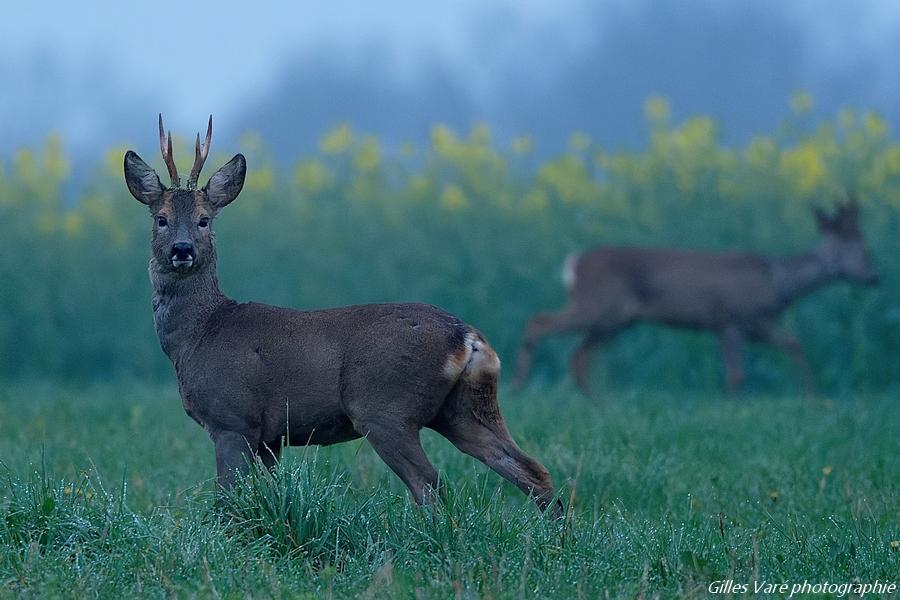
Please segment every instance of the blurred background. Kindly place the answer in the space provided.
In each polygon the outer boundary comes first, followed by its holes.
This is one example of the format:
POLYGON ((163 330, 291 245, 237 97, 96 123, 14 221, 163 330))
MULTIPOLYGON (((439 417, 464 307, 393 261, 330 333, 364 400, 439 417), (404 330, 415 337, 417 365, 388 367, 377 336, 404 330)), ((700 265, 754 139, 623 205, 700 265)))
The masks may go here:
MULTIPOLYGON (((222 286, 233 297, 307 308, 351 303, 414 300, 437 303, 482 328, 509 366, 527 317, 565 302, 559 271, 566 254, 599 244, 621 243, 788 253, 809 249, 817 240, 810 206, 830 206, 845 189, 857 190, 863 203, 863 229, 884 278, 876 290, 834 285, 795 305, 785 318, 807 349, 820 387, 825 392, 890 388, 900 381, 900 265, 896 259, 900 193, 900 146, 893 125, 900 121, 900 5, 889 0, 814 2, 680 0, 387 2, 126 3, 104 0, 93 3, 9 4, 0 30, 0 319, 0 379, 169 379, 171 375, 153 331, 146 269, 150 223, 146 210, 131 199, 122 183, 122 154, 131 147, 163 173, 156 137, 156 114, 161 111, 174 134, 180 171, 191 165, 191 139, 213 112, 216 130, 206 176, 237 151, 247 154, 250 174, 242 197, 217 220, 222 286)), ((659 387, 719 390, 723 381, 716 339, 709 335, 640 325, 621 336, 596 360, 595 379, 600 390, 659 387)), ((748 387, 760 391, 793 390, 799 379, 785 356, 761 347, 750 352, 748 387)), ((561 380, 572 339, 543 344, 535 379, 539 384, 561 380)))

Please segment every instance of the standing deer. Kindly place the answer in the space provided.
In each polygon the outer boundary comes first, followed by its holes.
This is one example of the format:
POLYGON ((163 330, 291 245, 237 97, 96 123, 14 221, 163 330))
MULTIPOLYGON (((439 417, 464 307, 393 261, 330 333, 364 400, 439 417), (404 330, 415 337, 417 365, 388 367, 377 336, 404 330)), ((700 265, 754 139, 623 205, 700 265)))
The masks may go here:
POLYGON ((741 386, 745 376, 742 363, 742 348, 747 341, 768 343, 787 352, 802 372, 807 389, 812 386, 812 374, 797 337, 779 326, 776 319, 793 302, 824 285, 842 279, 874 286, 879 280, 858 226, 859 204, 853 197, 841 204, 833 217, 816 208, 815 214, 822 240, 811 251, 794 256, 768 257, 750 253, 717 253, 661 248, 619 247, 599 248, 567 258, 562 274, 569 293, 569 304, 559 312, 538 314, 528 322, 520 349, 513 387, 523 386, 532 367, 536 344, 547 335, 580 332, 586 335, 571 357, 570 368, 578 387, 586 396, 592 396, 589 378, 590 361, 597 348, 639 320, 679 327, 715 331, 720 338, 728 388, 735 393, 741 386))
MULTIPOLYGON (((227 489, 234 484, 236 472, 256 456, 270 468, 276 463, 283 444, 326 445, 365 437, 385 463, 403 480, 418 504, 431 502, 439 477, 420 445, 419 430, 428 426, 446 437, 460 450, 480 460, 533 498, 542 511, 553 503, 554 492, 548 471, 519 448, 510 435, 497 402, 500 361, 478 330, 438 308, 423 304, 373 304, 314 311, 301 311, 255 303, 238 303, 221 292, 217 280, 215 238, 211 225, 218 213, 239 195, 246 175, 245 157, 238 153, 199 189, 196 183, 211 146, 212 116, 203 147, 197 134, 194 163, 186 187, 182 188, 172 153, 171 132, 166 141, 161 114, 159 120, 160 149, 171 179, 171 187, 163 187, 156 172, 131 150, 124 155, 124 175, 130 193, 150 209, 153 225, 149 268, 154 324, 163 350, 173 363, 185 412, 206 430, 214 443, 218 484, 227 489)), ((552 510, 560 516, 563 507, 557 499, 552 510)))

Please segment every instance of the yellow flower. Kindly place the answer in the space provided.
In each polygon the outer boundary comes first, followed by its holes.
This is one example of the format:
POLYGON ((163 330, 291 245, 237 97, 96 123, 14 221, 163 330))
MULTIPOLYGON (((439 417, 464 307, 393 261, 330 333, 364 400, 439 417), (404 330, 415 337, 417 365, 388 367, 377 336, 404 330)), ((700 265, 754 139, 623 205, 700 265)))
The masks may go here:
POLYGON ((271 189, 274 183, 274 170, 269 166, 261 166, 252 171, 247 173, 246 178, 245 189, 253 191, 265 191, 271 189))
POLYGON ((771 490, 768 495, 772 502, 777 502, 780 496, 779 492, 776 490, 771 490))
POLYGON ((330 179, 330 174, 326 166, 317 160, 308 160, 302 162, 295 167, 294 177, 294 181, 296 185, 305 190, 312 192, 317 192, 327 185, 330 179))
POLYGON ((118 145, 105 153, 103 159, 104 170, 108 175, 117 179, 121 176, 123 165, 123 156, 128 149, 127 145, 118 145))
POLYGON ((70 170, 70 164, 63 151, 62 140, 59 135, 53 134, 48 137, 45 146, 43 160, 43 172, 45 177, 49 177, 56 180, 64 179, 68 174, 70 170))
POLYGON ((594 191, 584 165, 576 156, 569 155, 549 162, 540 167, 538 174, 538 180, 544 185, 555 191, 561 199, 567 202, 574 202, 580 200, 586 200, 594 197, 594 191))
POLYGON ((669 102, 663 96, 655 95, 650 97, 645 101, 644 110, 644 114, 648 121, 655 123, 663 123, 668 121, 671 113, 671 108, 669 102))
POLYGON ((447 209, 453 211, 457 211, 463 209, 468 205, 468 201, 461 189, 455 185, 449 185, 444 190, 442 194, 441 201, 442 205, 447 209))
POLYGON ((523 198, 523 204, 526 209, 530 211, 539 212, 545 210, 548 206, 548 195, 544 190, 536 188, 528 191, 523 198))
POLYGON ((806 196, 814 191, 824 180, 826 176, 826 168, 824 160, 819 150, 814 144, 807 142, 793 149, 783 152, 780 163, 780 170, 785 178, 793 182, 800 193, 806 196))
POLYGON ((571 135, 568 140, 568 147, 571 152, 578 153, 587 149, 591 143, 590 137, 585 132, 576 132, 571 135))
POLYGON ((832 472, 833 470, 831 466, 826 466, 822 468, 822 472, 823 476, 829 476, 832 472))
POLYGON ((470 132, 469 139, 470 142, 480 146, 489 146, 491 141, 491 136, 489 127, 484 123, 479 123, 474 125, 470 132))
POLYGON ((354 164, 357 169, 362 172, 370 172, 374 170, 379 166, 381 159, 381 152, 377 141, 371 137, 367 137, 360 145, 354 157, 354 164))
POLYGON ((433 147, 439 155, 446 156, 459 142, 456 136, 448 126, 442 124, 438 124, 432 128, 431 138, 433 147))
POLYGON ((871 137, 880 138, 884 136, 887 132, 888 127, 886 122, 877 113, 871 112, 867 112, 864 117, 864 127, 866 131, 871 137))
POLYGON ((82 215, 75 213, 67 213, 64 219, 63 226, 66 234, 72 237, 76 237, 82 232, 84 220, 82 215))
POLYGON ((353 135, 352 130, 349 124, 343 123, 326 134, 320 141, 320 147, 323 153, 328 154, 338 154, 344 152, 348 149, 352 142, 353 135))
POLYGON ((810 112, 814 105, 813 97, 809 92, 803 91, 798 91, 791 96, 790 101, 791 110, 798 114, 805 114, 810 112))
POLYGON ((530 136, 519 136, 512 141, 512 149, 515 154, 521 155, 530 153, 534 147, 532 139, 530 136))

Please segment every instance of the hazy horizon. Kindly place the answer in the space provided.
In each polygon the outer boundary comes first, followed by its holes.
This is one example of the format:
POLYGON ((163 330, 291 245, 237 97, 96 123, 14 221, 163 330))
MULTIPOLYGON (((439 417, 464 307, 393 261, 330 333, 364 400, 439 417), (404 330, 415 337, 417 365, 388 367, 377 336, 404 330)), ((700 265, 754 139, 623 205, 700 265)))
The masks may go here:
POLYGON ((640 145, 644 139, 643 100, 653 93, 669 97, 676 119, 701 112, 715 117, 726 143, 744 142, 756 133, 772 131, 788 112, 791 93, 807 89, 815 99, 814 116, 832 114, 843 106, 881 111, 890 121, 900 120, 900 74, 890 61, 900 48, 900 7, 886 0, 857 5, 848 1, 832 2, 826 11, 816 2, 623 1, 596 3, 579 0, 481 3, 469 0, 451 6, 398 0, 372 5, 340 0, 325 7, 311 2, 281 3, 251 10, 238 3, 155 3, 153 13, 108 0, 93 3, 89 17, 81 6, 58 2, 50 7, 18 3, 7 7, 0 29, 0 71, 8 83, 1 99, 0 160, 19 148, 39 144, 50 132, 59 133, 78 163, 91 164, 112 144, 128 142, 145 148, 153 141, 156 112, 163 112, 171 129, 186 138, 204 125, 206 114, 216 114, 218 143, 233 144, 242 131, 259 131, 279 158, 310 151, 321 133, 344 120, 389 142, 426 139, 430 126, 440 121, 461 129, 484 120, 502 140, 523 133, 534 134, 540 152, 557 152, 572 131, 585 131, 610 148, 640 145))

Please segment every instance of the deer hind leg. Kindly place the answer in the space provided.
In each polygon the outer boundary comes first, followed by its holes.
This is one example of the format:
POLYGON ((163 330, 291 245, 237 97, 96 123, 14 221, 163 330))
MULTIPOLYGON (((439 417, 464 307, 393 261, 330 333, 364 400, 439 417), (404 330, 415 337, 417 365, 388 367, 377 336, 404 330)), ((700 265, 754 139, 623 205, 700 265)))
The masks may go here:
MULTIPOLYGON (((548 509, 553 501, 554 491, 549 473, 543 465, 523 452, 511 437, 499 409, 497 398, 496 375, 481 381, 465 380, 465 376, 455 387, 438 416, 430 426, 450 441, 461 451, 479 460, 531 497, 542 511, 548 509)), ((561 517, 564 513, 562 503, 557 499, 552 508, 554 517, 561 517)))
POLYGON ((550 313, 540 313, 530 319, 525 329, 518 353, 515 373, 512 384, 513 389, 521 389, 527 381, 533 366, 535 351, 539 342, 547 336, 581 330, 589 327, 594 319, 571 305, 562 311, 550 313))
MULTIPOLYGON (((455 445, 458 449, 482 462, 531 497, 542 511, 550 507, 554 494, 551 478, 546 468, 540 463, 523 452, 511 437, 502 422, 492 427, 488 427, 473 416, 460 413, 453 419, 435 423, 434 428, 455 445)), ((557 517, 562 516, 563 512, 562 504, 557 500, 553 507, 553 514, 557 517)))

